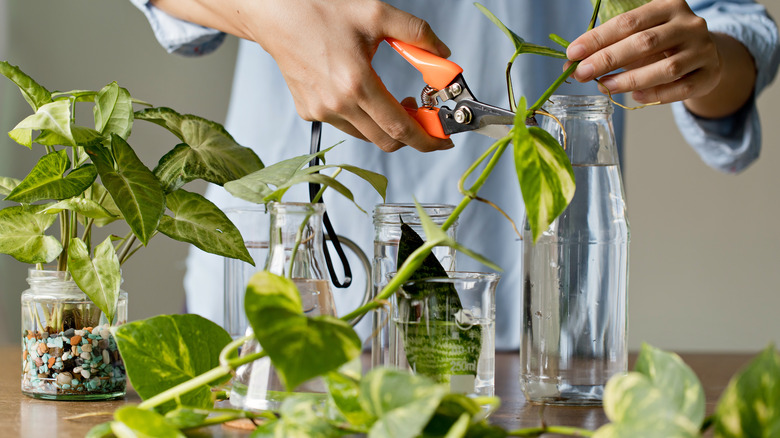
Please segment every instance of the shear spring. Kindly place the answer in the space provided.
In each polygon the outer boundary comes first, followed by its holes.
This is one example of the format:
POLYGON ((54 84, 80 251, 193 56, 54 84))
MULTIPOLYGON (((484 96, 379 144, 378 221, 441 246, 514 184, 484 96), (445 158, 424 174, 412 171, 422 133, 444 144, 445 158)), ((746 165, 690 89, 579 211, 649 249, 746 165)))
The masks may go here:
POLYGON ((437 104, 435 95, 440 91, 428 85, 426 85, 423 89, 421 93, 421 103, 423 107, 432 108, 437 104))

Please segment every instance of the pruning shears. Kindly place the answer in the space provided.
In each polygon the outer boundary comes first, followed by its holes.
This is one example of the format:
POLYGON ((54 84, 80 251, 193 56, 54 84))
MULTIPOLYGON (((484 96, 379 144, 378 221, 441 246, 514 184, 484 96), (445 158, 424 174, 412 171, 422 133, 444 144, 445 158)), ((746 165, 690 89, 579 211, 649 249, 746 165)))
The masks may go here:
POLYGON ((505 137, 514 124, 515 112, 481 102, 474 97, 463 76, 463 69, 457 64, 420 48, 388 37, 386 41, 403 57, 421 73, 426 84, 421 94, 421 107, 416 109, 405 107, 406 110, 431 136, 446 139, 452 134, 471 131, 497 139, 505 137), (439 99, 443 102, 450 100, 455 101, 455 107, 437 106, 439 99))

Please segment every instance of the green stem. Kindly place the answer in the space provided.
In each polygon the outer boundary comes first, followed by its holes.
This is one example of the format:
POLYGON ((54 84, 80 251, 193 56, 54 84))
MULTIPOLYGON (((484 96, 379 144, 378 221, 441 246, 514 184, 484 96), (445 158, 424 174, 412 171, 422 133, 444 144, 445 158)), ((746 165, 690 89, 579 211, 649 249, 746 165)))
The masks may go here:
POLYGON ((126 257, 127 257, 131 247, 135 243, 136 237, 132 231, 125 236, 121 245, 119 251, 117 251, 117 256, 119 261, 121 265, 126 257))
POLYGON ((514 91, 511 76, 511 71, 514 62, 516 58, 520 53, 517 49, 510 59, 507 64, 505 75, 506 75, 506 81, 509 100, 510 109, 513 113, 517 111, 517 105, 514 96, 514 91))
POLYGON ((703 421, 700 431, 702 434, 713 425, 716 419, 716 417, 713 413, 713 415, 707 416, 703 421))
POLYGON ((62 251, 58 259, 58 271, 63 271, 67 270, 67 257, 70 239, 70 226, 69 222, 70 216, 68 211, 63 211, 59 213, 60 225, 60 234, 62 247, 62 251))
POLYGON ((587 429, 573 427, 561 426, 541 426, 543 427, 538 427, 522 429, 518 429, 508 432, 508 436, 531 437, 537 437, 543 434, 548 433, 563 435, 585 437, 592 437, 595 432, 587 429))

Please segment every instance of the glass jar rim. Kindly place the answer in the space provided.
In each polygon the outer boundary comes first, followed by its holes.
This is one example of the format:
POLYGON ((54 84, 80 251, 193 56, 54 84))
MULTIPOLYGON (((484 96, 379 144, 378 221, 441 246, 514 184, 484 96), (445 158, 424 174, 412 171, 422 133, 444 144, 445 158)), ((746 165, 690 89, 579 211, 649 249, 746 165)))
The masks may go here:
POLYGON ((268 204, 267 211, 270 212, 277 212, 293 214, 321 214, 325 212, 326 208, 324 203, 293 202, 292 202, 272 202, 268 204))
POLYGON ((543 109, 551 113, 566 111, 591 112, 606 112, 610 114, 613 112, 613 107, 609 97, 602 95, 552 95, 544 105, 543 109))
MULTIPOLYGON (((400 219, 397 215, 406 214, 418 215, 417 206, 413 203, 385 203, 374 206, 373 216, 374 220, 389 223, 401 223, 400 219)), ((420 204, 423 210, 430 217, 434 219, 439 218, 446 218, 455 210, 455 205, 440 203, 430 203, 428 204, 420 204)))
MULTIPOLYGON (((448 277, 431 277, 414 280, 409 280, 403 283, 401 287, 427 282, 444 283, 455 283, 471 281, 482 281, 490 283, 496 282, 500 280, 501 276, 499 273, 489 272, 463 271, 447 271, 448 277)), ((387 273, 387 278, 391 279, 395 276, 396 272, 387 273)))

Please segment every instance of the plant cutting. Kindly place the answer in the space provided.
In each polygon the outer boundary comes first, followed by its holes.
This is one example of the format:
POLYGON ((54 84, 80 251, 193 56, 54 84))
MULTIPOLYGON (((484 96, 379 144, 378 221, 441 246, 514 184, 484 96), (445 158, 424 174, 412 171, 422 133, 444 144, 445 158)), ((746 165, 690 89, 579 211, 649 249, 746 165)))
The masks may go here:
POLYGON ((122 265, 154 236, 161 233, 174 239, 194 244, 205 251, 253 263, 236 228, 214 204, 197 194, 180 189, 184 184, 197 178, 221 185, 264 167, 253 150, 239 145, 219 124, 191 115, 182 115, 168 108, 150 108, 135 112, 134 105, 149 105, 133 99, 128 91, 114 82, 97 91, 50 92, 18 68, 4 61, 0 63, 0 72, 17 85, 34 112, 16 125, 8 135, 18 143, 32 149, 35 142, 44 153, 24 179, 0 177, 0 195, 19 204, 0 210, 0 251, 35 267, 29 271, 31 288, 23 299, 23 315, 25 320, 23 389, 27 394, 49 398, 101 398, 124 394, 124 369, 109 328, 126 321, 126 294, 120 291, 122 265), (146 120, 165 127, 181 140, 151 171, 138 158, 127 140, 135 120, 146 120), (100 241, 95 230, 121 219, 130 228, 124 236, 108 235, 100 241), (76 121, 76 106, 92 105, 94 125, 88 126, 76 121), (46 233, 57 220, 59 224, 59 237, 46 233))

